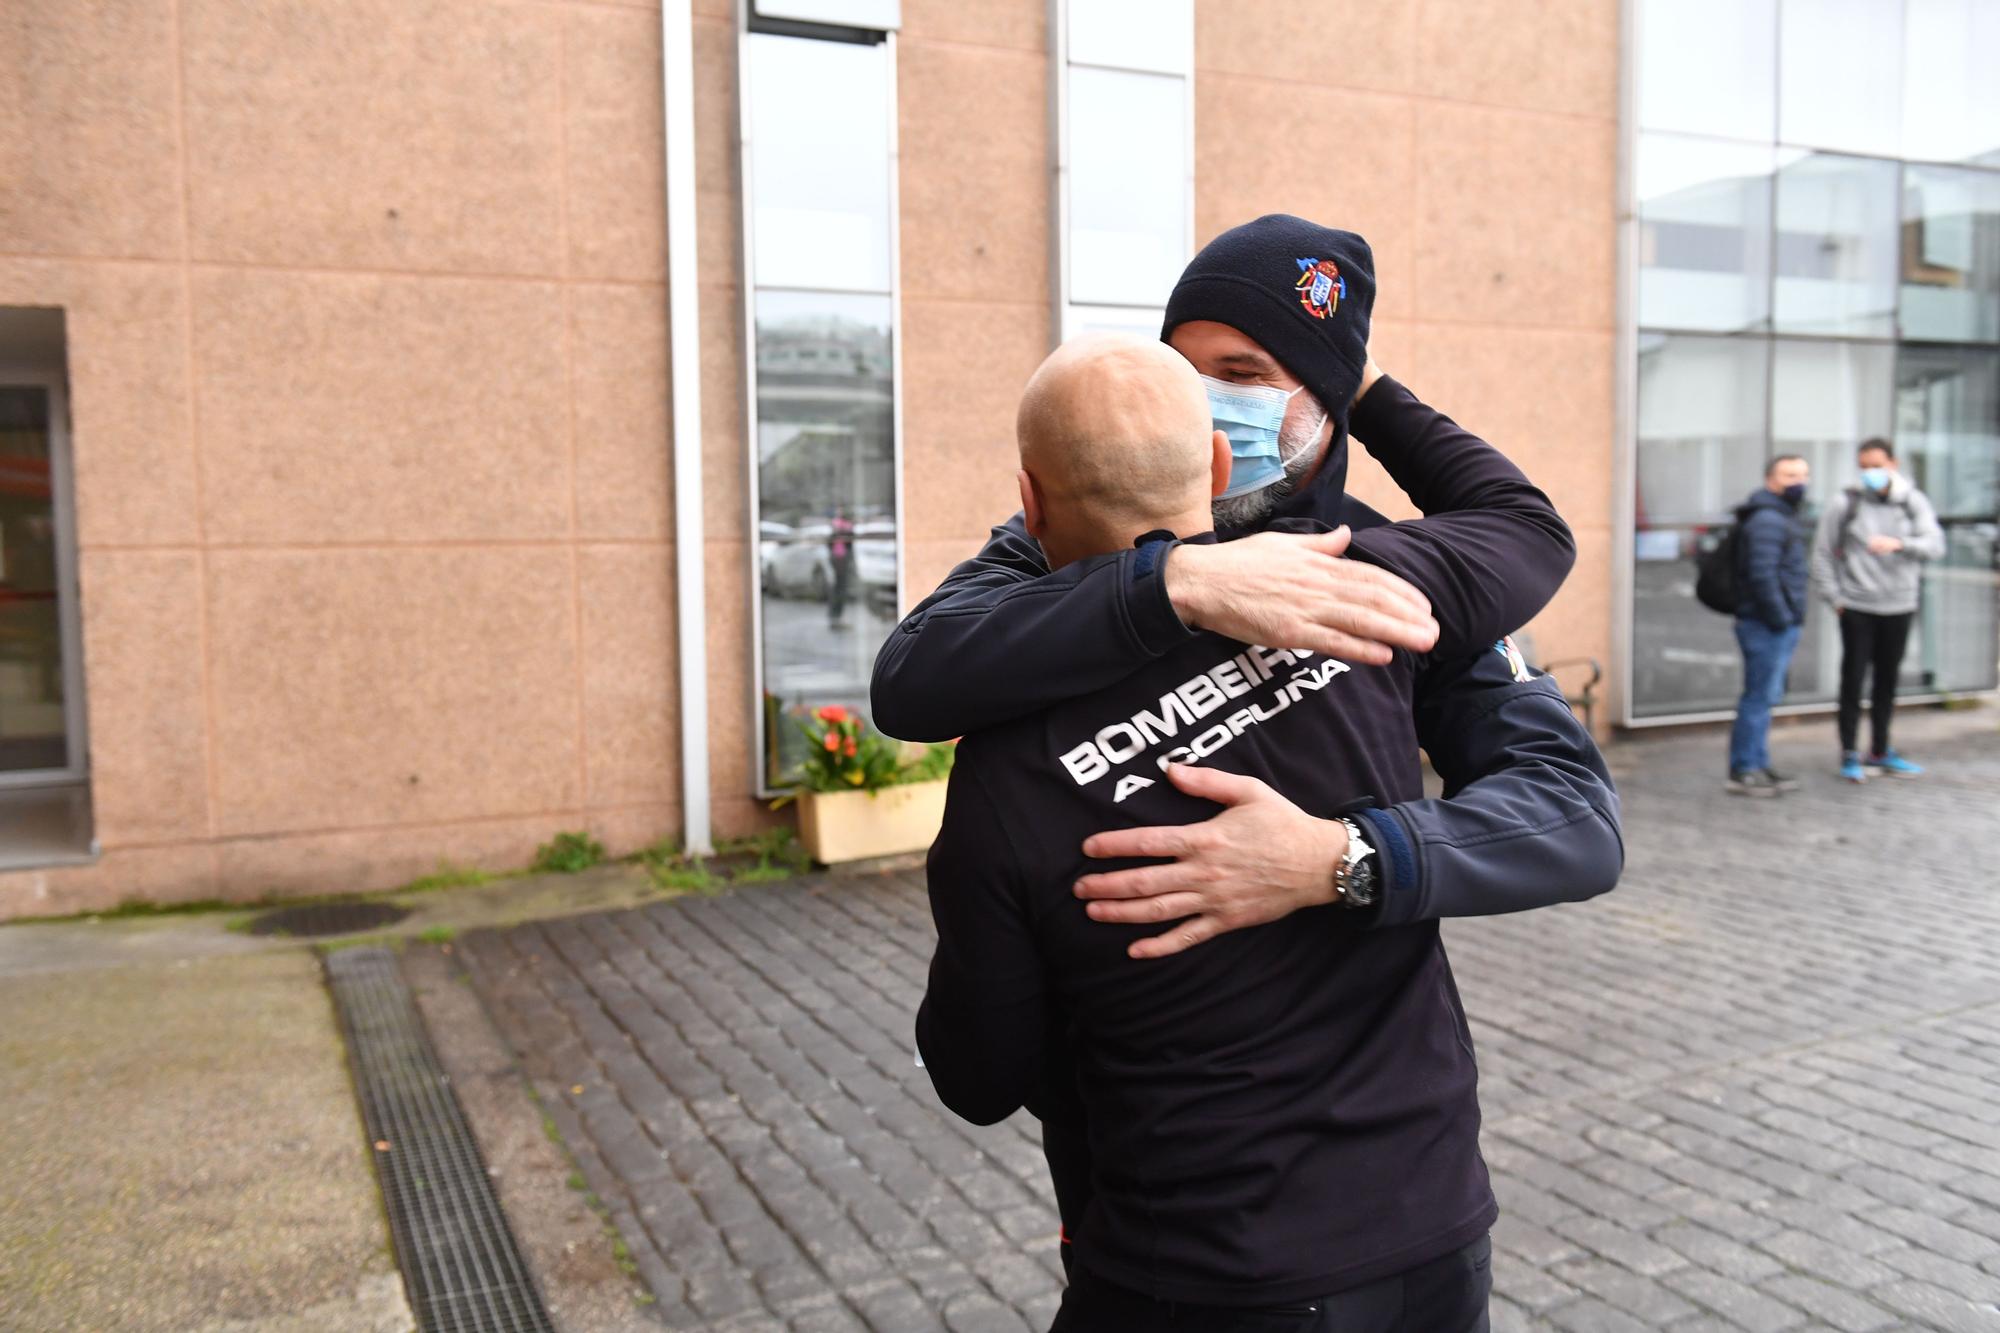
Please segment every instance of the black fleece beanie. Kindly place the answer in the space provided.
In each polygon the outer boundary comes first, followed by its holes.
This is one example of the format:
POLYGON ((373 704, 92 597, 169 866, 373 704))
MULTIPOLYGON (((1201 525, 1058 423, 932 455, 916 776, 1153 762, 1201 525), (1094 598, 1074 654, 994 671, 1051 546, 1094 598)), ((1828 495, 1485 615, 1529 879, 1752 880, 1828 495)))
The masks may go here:
POLYGON ((1234 327, 1262 346, 1311 392, 1334 420, 1335 429, 1323 478, 1337 486, 1344 485, 1345 445, 1350 409, 1365 366, 1375 284, 1370 246, 1359 234, 1323 227, 1292 215, 1270 214, 1223 232, 1208 243, 1187 266, 1168 300, 1161 337, 1165 339, 1182 323, 1206 319, 1234 327))

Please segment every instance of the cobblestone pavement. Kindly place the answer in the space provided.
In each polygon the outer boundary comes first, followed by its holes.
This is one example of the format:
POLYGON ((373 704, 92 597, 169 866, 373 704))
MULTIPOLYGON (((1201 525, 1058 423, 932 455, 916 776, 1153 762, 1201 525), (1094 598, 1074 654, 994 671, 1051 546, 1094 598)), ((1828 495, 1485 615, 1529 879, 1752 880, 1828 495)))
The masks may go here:
MULTIPOLYGON (((1480 1053, 1487 1153, 1500 1199, 1493 1325, 1498 1329, 2000 1330, 2000 733, 1989 713, 1912 716, 1898 738, 1933 766, 1924 780, 1847 789, 1830 776, 1822 727, 1779 740, 1778 761, 1808 771, 1803 791, 1777 801, 1732 800, 1721 790, 1719 737, 1627 743, 1613 752, 1627 806, 1628 870, 1620 889, 1593 903, 1446 927, 1480 1053)), ((911 1025, 932 938, 918 875, 780 885, 465 937, 460 953, 624 1235, 669 1327, 718 1329, 1045 1329, 1060 1289, 1054 1217, 1031 1119, 979 1130, 943 1114, 911 1056, 911 1025)))

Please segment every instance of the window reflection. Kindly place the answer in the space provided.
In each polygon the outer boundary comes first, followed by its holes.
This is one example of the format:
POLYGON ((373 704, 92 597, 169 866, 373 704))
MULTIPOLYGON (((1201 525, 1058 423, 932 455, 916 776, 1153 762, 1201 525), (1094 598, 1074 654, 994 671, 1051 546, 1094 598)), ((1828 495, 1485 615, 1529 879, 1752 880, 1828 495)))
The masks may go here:
POLYGON ((890 290, 889 165, 887 142, 892 100, 886 47, 751 32, 744 37, 749 47, 751 102, 749 122, 755 280, 759 286, 886 292, 890 290))
POLYGON ((1777 231, 1774 248, 1774 321, 1779 331, 1893 336, 1898 264, 1897 163, 1816 153, 1780 167, 1776 195, 1777 231))
MULTIPOLYGON (((2000 17, 2000 5, 1978 0, 1639 0, 1636 152, 1638 369, 1632 715, 1651 717, 1733 709, 1741 670, 1727 619, 1702 610, 1692 598, 1695 559, 1778 452, 1803 454, 1812 464, 1815 500, 1838 504, 1860 439, 1882 434, 1896 442, 1906 472, 1935 502, 1946 526, 1948 557, 1926 566, 1923 606, 1904 684, 1909 690, 1989 690, 1996 680, 1996 535, 2000 535, 2000 169, 2000 17)), ((1837 653, 1833 621, 1815 607, 1790 676, 1788 702, 1826 702, 1834 696, 1837 653)))
POLYGON ((1946 558, 1926 566, 1917 628, 1917 677, 1904 680, 1908 688, 1978 689, 1995 685, 1996 588, 1996 514, 2000 514, 2000 353, 1990 349, 1904 347, 1899 355, 1896 376, 1897 435, 1904 468, 1932 500, 1944 525, 1947 542, 1946 558))
MULTIPOLYGON (((1860 439, 1894 436, 1894 384, 1895 350, 1892 344, 1786 339, 1773 345, 1770 455, 1797 454, 1807 458, 1812 470, 1811 495, 1814 508, 1840 502, 1840 489, 1856 477, 1854 453, 1860 439)), ((1837 694, 1840 641, 1835 617, 1810 611, 1788 681, 1794 699, 1831 698, 1837 694)))
POLYGON ((839 704, 867 713, 869 676, 876 651, 896 621, 895 458, 890 300, 886 297, 764 291, 756 296, 757 446, 767 763, 774 784, 797 769, 802 738, 784 719, 793 710, 839 704))
POLYGON ((1730 624, 1693 599, 1696 557, 1763 474, 1770 344, 1762 339, 1641 335, 1639 355, 1639 432, 1634 584, 1633 683, 1635 716, 1651 716, 1722 708, 1734 701, 1741 664, 1730 624))
POLYGON ((795 780, 804 740, 791 715, 827 705, 843 705, 866 716, 872 659, 896 621, 898 585, 891 157, 894 107, 890 47, 747 32, 746 130, 753 261, 754 462, 758 523, 762 784, 777 789, 795 780))
POLYGON ((1069 240, 1071 301, 1132 306, 1162 306, 1186 260, 1188 213, 1186 82, 1183 78, 1074 66, 1069 72, 1069 240))
POLYGON ((1903 201, 1901 322, 1904 336, 1917 339, 1958 342, 1992 342, 2000 339, 2000 173, 1914 165, 1905 170, 1903 201))
POLYGON ((1734 332, 1769 326, 1773 151, 1770 147, 1649 133, 1640 137, 1637 178, 1640 214, 1640 322, 1647 327, 1734 332))
POLYGON ((2000 511, 2000 353, 1987 349, 1906 346, 1900 350, 1896 372, 1896 433, 1904 468, 1929 496, 1943 518, 1990 519, 2000 511))

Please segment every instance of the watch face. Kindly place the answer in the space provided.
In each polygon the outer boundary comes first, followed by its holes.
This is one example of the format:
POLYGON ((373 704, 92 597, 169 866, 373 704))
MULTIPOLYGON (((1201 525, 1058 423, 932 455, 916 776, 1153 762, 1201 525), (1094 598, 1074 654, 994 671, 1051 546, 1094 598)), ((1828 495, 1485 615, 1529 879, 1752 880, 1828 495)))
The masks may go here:
POLYGON ((1347 885, 1344 896, 1346 902, 1353 907, 1363 907, 1373 905, 1376 895, 1375 867, 1363 858, 1349 867, 1347 885))

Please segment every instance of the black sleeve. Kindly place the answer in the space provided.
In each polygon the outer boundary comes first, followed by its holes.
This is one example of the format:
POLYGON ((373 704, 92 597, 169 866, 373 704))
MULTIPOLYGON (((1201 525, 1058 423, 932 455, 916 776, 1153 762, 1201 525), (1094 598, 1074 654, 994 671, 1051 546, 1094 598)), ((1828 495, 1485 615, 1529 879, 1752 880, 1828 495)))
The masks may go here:
POLYGON ((876 660, 870 689, 873 725, 890 736, 917 741, 941 741, 985 729, 1114 683, 1192 635, 1167 598, 1164 571, 1167 543, 1079 560, 1054 573, 1018 515, 994 530, 980 554, 955 568, 940 588, 911 611, 885 641, 876 660))
POLYGON ((1044 1072, 1048 1017, 1043 968, 1014 872, 1011 844, 975 768, 962 754, 950 780, 945 818, 927 863, 929 895, 938 941, 916 1023, 917 1047, 939 1097, 950 1110, 975 1124, 992 1124, 1037 1098, 1044 1072))
POLYGON ((1385 376, 1355 405, 1350 428, 1426 517, 1355 532, 1348 555, 1382 566, 1406 578, 1429 597, 1441 632, 1434 654, 1447 657, 1474 654, 1529 621, 1552 598, 1575 562, 1573 535, 1545 495, 1503 454, 1416 398, 1399 383, 1385 376))
POLYGON ((1624 861, 1618 797, 1601 754, 1550 676, 1518 681, 1507 657, 1491 645, 1482 655, 1426 664, 1417 681, 1415 714, 1419 739, 1445 784, 1444 796, 1364 812, 1374 829, 1385 872, 1382 899, 1372 924, 1388 926, 1435 918, 1500 914, 1595 897, 1615 886, 1624 861))
POLYGON ((1779 570, 1787 535, 1782 523, 1767 508, 1752 511, 1742 524, 1743 564, 1744 582, 1741 601, 1743 608, 1774 630, 1784 630, 1790 623, 1791 617, 1781 589, 1779 570))

